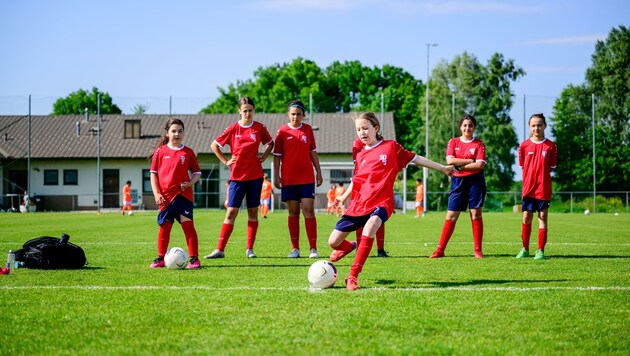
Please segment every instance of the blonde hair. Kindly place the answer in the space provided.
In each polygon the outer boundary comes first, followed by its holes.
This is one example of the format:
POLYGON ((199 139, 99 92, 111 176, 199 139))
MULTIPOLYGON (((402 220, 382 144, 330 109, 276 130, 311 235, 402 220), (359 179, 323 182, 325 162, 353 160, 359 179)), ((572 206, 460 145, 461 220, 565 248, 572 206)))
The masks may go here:
POLYGON ((376 139, 379 140, 383 140, 382 132, 380 123, 378 119, 374 113, 372 112, 365 112, 356 117, 355 118, 354 120, 364 119, 370 122, 372 125, 376 130, 376 139))

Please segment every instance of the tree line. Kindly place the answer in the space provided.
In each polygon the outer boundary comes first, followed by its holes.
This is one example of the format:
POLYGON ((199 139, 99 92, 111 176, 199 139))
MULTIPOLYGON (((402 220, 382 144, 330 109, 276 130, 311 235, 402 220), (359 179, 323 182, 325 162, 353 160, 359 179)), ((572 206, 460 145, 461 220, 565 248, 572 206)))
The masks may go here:
MULTIPOLYGON (((398 141, 409 149, 423 155, 425 151, 425 97, 427 84, 429 88, 429 157, 442 162, 446 144, 454 132, 457 137, 460 131, 452 125, 451 98, 455 97, 455 121, 466 113, 474 115, 479 123, 476 135, 486 143, 487 166, 485 172, 489 191, 510 191, 515 177, 512 168, 518 143, 516 132, 509 113, 514 99, 510 84, 527 73, 513 61, 496 52, 484 65, 472 54, 465 52, 449 61, 443 60, 431 71, 428 84, 423 82, 401 68, 389 65, 367 67, 356 61, 334 62, 323 69, 313 61, 299 57, 290 62, 257 68, 251 79, 239 80, 219 90, 220 96, 199 113, 234 113, 238 98, 246 95, 255 98, 258 112, 284 112, 288 101, 295 99, 307 100, 312 94, 314 112, 338 112, 381 111, 381 97, 384 97, 383 110, 393 112, 398 141)), ((630 32, 627 27, 613 28, 605 40, 597 42, 591 65, 585 73, 585 83, 578 85, 569 85, 556 100, 550 119, 553 124, 549 127, 559 149, 561 159, 553 180, 557 190, 592 190, 592 98, 595 98, 595 137, 597 176, 596 190, 630 190, 630 93, 630 32)), ((101 94, 101 113, 121 114, 120 108, 113 103, 109 94, 92 87, 91 91, 80 90, 54 102, 53 114, 84 114, 86 107, 90 113, 96 113, 96 97, 101 94)), ((429 190, 444 191, 448 186, 447 177, 431 172, 429 190)), ((138 104, 134 113, 146 113, 146 107, 138 104)), ((417 178, 421 173, 415 170, 410 177, 417 178)))

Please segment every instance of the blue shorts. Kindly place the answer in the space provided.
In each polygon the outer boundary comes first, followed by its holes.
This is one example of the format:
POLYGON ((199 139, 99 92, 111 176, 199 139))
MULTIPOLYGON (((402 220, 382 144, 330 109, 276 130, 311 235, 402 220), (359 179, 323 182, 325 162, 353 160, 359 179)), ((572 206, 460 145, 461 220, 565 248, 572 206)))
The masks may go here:
POLYGON ((176 220, 181 223, 180 218, 180 214, 193 221, 193 202, 185 198, 181 195, 177 195, 174 199, 164 210, 160 211, 158 215, 157 220, 158 225, 163 225, 167 220, 172 222, 176 220))
POLYGON ((281 199, 283 203, 290 200, 294 200, 299 201, 304 198, 313 199, 315 198, 315 184, 303 184, 301 185, 295 185, 283 186, 281 190, 281 199))
POLYGON ((244 198, 246 199, 247 208, 257 208, 260 204, 260 197, 262 189, 263 177, 258 179, 246 181, 237 181, 231 180, 229 184, 228 198, 227 207, 240 208, 244 198))
POLYGON ((525 196, 522 200, 522 211, 527 211, 531 212, 542 211, 548 209, 550 205, 550 201, 539 200, 534 198, 526 197, 525 196))
POLYGON ((365 226, 370 217, 377 216, 381 219, 383 225, 388 219, 388 214, 386 210, 382 207, 378 207, 370 214, 362 216, 353 216, 343 215, 337 223, 335 227, 336 230, 344 232, 348 232, 355 231, 365 226))
POLYGON ((481 172, 470 176, 462 177, 451 177, 451 188, 448 201, 448 211, 466 211, 467 208, 474 209, 482 208, 484 203, 486 192, 486 187, 485 178, 483 172, 481 172))

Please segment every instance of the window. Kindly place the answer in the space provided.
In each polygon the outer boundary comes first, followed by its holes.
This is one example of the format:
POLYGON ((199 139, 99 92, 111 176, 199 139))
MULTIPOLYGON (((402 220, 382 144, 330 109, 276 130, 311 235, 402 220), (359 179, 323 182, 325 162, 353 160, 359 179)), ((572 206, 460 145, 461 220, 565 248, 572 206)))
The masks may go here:
POLYGON ((59 184, 58 180, 59 180, 58 174, 58 170, 44 170, 44 185, 57 185, 59 184))
POLYGON ((150 179, 151 174, 149 169, 143 169, 142 172, 143 177, 142 180, 142 190, 143 194, 152 194, 152 191, 150 179))
POLYGON ((125 120, 124 125, 124 138, 127 139, 137 139, 141 137, 141 121, 139 120, 125 120))
POLYGON ((63 184, 66 185, 78 185, 78 170, 74 169, 72 170, 64 170, 63 184))
POLYGON ((353 170, 345 169, 331 169, 330 174, 330 179, 332 183, 350 183, 352 178, 353 170))

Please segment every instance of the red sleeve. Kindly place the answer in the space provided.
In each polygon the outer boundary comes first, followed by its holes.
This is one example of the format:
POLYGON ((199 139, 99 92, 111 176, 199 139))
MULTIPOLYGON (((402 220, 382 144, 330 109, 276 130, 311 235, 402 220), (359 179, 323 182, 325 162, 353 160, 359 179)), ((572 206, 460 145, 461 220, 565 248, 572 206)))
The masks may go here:
POLYGON ((314 135, 314 131, 313 131, 312 127, 308 126, 309 128, 309 132, 310 138, 309 138, 311 143, 310 146, 310 151, 316 151, 317 148, 314 135))
POLYGON ((274 155, 281 156, 284 154, 284 141, 282 127, 277 130, 276 134, 274 147, 273 152, 274 155))
POLYGON ((525 142, 522 142, 518 149, 518 163, 521 168, 523 168, 524 164, 524 160, 523 151, 524 147, 523 146, 525 142))
POLYGON ((446 153, 446 157, 453 156, 451 157, 455 157, 455 151, 454 146, 455 142, 453 141, 456 139, 450 139, 447 145, 446 153))
POLYGON ((480 141, 479 148, 477 151, 477 155, 475 159, 479 161, 486 161, 485 150, 485 144, 482 142, 484 141, 478 140, 480 141))
POLYGON ((266 145, 270 143, 273 139, 269 133, 265 125, 262 125, 261 134, 261 143, 264 145, 266 145))
POLYGON ((359 138, 356 138, 353 143, 352 150, 352 157, 353 161, 356 161, 356 155, 360 152, 363 147, 363 144, 359 138))
POLYGON ((415 158, 416 154, 404 148, 403 146, 396 142, 395 145, 395 152, 399 166, 400 170, 406 167, 409 163, 411 161, 415 158))
POLYGON ((557 167, 558 161, 558 154, 557 145, 554 144, 556 143, 552 143, 551 153, 550 166, 553 170, 554 169, 557 167))
POLYGON ((231 125, 222 132, 215 140, 218 144, 222 147, 229 143, 231 138, 233 125, 231 125))
POLYGON ((190 161, 189 170, 193 173, 200 173, 201 171, 200 167, 198 163, 198 160, 196 155, 192 149, 188 148, 191 158, 190 161))

